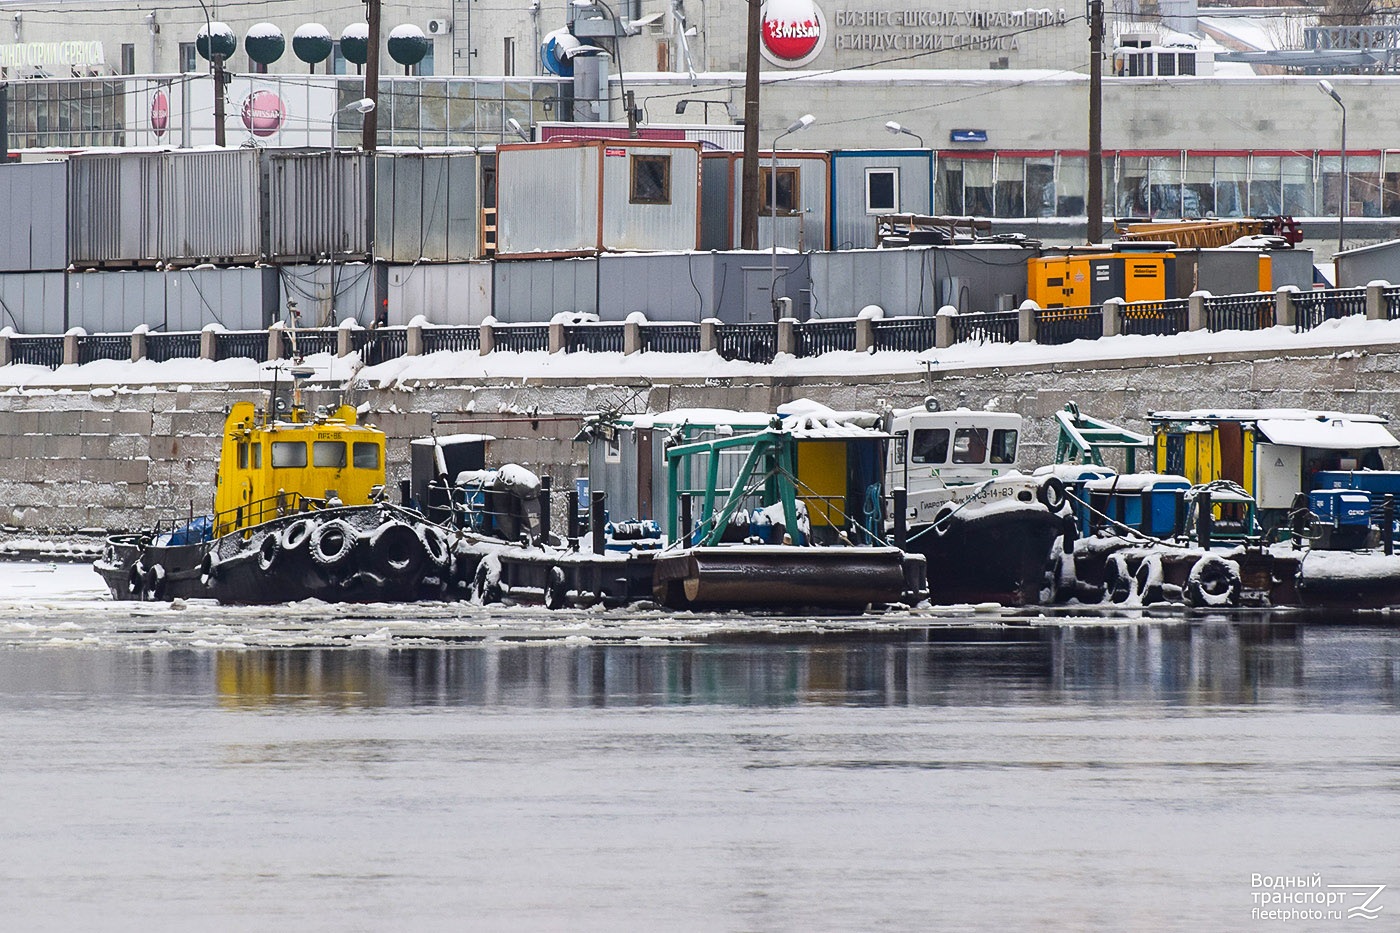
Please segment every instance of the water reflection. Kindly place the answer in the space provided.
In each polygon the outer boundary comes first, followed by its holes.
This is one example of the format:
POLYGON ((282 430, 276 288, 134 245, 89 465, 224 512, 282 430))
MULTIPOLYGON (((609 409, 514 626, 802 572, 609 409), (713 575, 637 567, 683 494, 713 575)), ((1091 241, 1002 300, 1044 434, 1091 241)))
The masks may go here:
POLYGON ((884 633, 728 636, 699 644, 532 645, 502 642, 469 647, 410 647, 363 651, 320 649, 0 652, 0 689, 10 702, 43 702, 42 697, 148 699, 161 704, 213 702, 232 709, 304 705, 359 708, 449 706, 550 708, 714 705, 753 707, 804 705, 887 706, 984 706, 1073 704, 1214 706, 1367 704, 1400 706, 1400 648, 1388 629, 1206 619, 1192 622, 1054 626, 940 627, 884 633))

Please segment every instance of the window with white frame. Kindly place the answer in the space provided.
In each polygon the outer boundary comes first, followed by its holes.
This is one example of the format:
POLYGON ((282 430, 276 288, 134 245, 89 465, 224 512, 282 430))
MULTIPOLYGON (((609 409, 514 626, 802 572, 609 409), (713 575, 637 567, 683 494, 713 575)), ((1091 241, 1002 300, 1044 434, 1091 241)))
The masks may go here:
POLYGON ((900 203, 899 188, 899 170, 895 168, 867 168, 865 172, 866 213, 872 215, 898 212, 900 203))

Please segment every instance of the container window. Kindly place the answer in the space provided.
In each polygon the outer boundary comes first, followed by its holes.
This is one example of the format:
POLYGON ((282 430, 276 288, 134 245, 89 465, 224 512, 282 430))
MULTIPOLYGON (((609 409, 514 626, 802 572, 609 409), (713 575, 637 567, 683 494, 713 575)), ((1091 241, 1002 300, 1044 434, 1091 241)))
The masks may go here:
POLYGON ((346 443, 342 441, 314 441, 312 451, 313 467, 343 469, 346 465, 346 443))
POLYGON ((993 432, 992 438, 990 462, 994 464, 1013 464, 1016 459, 1016 452, 1018 433, 1015 429, 998 429, 993 432))
POLYGON ((307 454, 305 441, 273 441, 272 446, 272 467, 276 469, 281 468, 303 468, 307 466, 307 454))
POLYGON ((988 431, 984 428, 959 428, 954 436, 952 463, 979 464, 986 460, 987 451, 988 431))
POLYGON ((358 469, 378 469, 380 465, 379 448, 377 444, 365 442, 356 442, 353 446, 353 466, 358 469))
POLYGON ((774 188, 774 174, 771 168, 765 166, 761 169, 762 213, 773 214, 775 202, 777 214, 795 214, 801 209, 800 198, 799 169, 795 167, 779 167, 776 171, 776 198, 774 188))
POLYGON ((630 202, 634 204, 671 204, 671 179, 670 175, 671 159, 669 155, 639 155, 631 157, 631 195, 630 202))
POLYGON ((914 431, 912 456, 911 461, 915 463, 943 463, 947 461, 948 446, 950 433, 948 429, 919 429, 914 431))
POLYGON ((892 213, 899 211, 899 178, 898 169, 866 169, 866 214, 892 213))

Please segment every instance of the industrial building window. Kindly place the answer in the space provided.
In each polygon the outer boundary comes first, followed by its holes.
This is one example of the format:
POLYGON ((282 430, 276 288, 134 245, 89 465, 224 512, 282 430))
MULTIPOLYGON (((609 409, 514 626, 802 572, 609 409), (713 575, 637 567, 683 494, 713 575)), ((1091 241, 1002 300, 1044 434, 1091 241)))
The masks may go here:
POLYGON ((196 45, 194 42, 180 42, 178 49, 179 69, 181 73, 192 73, 199 70, 196 66, 196 56, 197 58, 196 45))
POLYGON ((899 211, 899 178, 898 169, 873 168, 866 170, 866 214, 890 213, 899 211))
POLYGON ((633 155, 631 161, 631 191, 630 204, 671 204, 670 155, 633 155))
POLYGON ((135 47, 134 43, 123 43, 120 48, 121 64, 121 74, 128 75, 135 74, 135 47))
POLYGON ((774 197, 774 177, 770 168, 764 167, 760 169, 762 197, 761 213, 772 213, 776 202, 776 212, 780 214, 794 214, 800 211, 800 200, 799 169, 795 167, 781 167, 776 170, 776 197, 774 197))

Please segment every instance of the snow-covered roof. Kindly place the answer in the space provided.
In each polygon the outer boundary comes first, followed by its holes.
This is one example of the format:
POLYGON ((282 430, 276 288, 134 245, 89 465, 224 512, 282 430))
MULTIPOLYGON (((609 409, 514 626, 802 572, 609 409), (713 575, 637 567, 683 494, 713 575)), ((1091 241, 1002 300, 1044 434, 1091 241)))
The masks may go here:
POLYGON ((1389 420, 1382 416, 1362 413, 1350 413, 1290 408, 1250 409, 1245 408, 1200 408, 1187 410, 1166 410, 1149 412, 1149 420, 1192 421, 1230 421, 1257 422, 1265 420, 1274 421, 1306 421, 1339 420, 1384 424, 1389 420))
POLYGON ((1367 420, 1328 419, 1324 420, 1260 420, 1257 424, 1258 431, 1272 443, 1284 446, 1341 450, 1400 447, 1400 443, 1383 424, 1367 420))
POLYGON ((445 446, 459 443, 476 442, 487 442, 496 440, 496 436, 483 434, 460 433, 455 434, 413 439, 410 443, 414 445, 429 446, 445 446))

